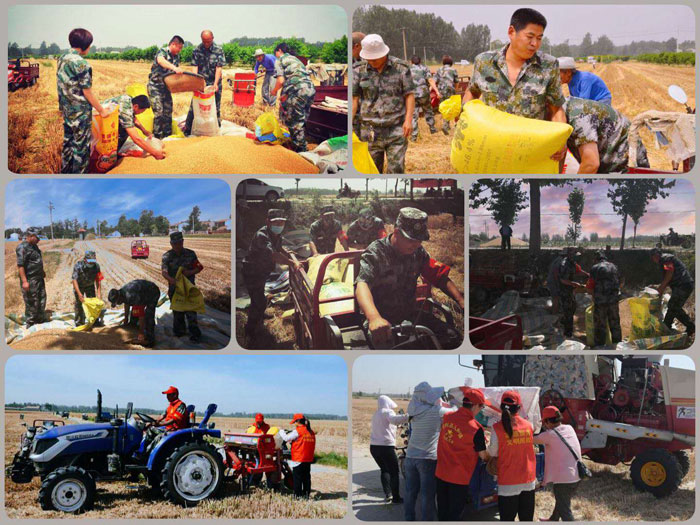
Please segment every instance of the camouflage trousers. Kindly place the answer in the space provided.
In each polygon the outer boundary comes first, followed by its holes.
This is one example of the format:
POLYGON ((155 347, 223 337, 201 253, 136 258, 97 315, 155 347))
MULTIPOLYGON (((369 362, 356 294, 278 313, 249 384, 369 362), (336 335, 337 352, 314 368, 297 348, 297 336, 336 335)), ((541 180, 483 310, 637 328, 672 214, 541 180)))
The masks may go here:
MULTIPOLYGON (((440 98, 440 103, 448 99, 452 96, 456 94, 456 92, 454 89, 450 90, 444 89, 444 90, 439 88, 440 98)), ((450 121, 443 118, 443 122, 442 129, 445 134, 448 134, 450 130, 450 121)))
POLYGON ((667 313, 663 321, 665 325, 672 329, 673 320, 678 319, 687 329, 694 333, 695 325, 683 308, 684 305, 692 293, 694 288, 694 283, 686 286, 673 288, 671 290, 671 297, 668 303, 667 313))
MULTIPOLYGON (((182 336, 189 332, 191 338, 201 338, 201 331, 198 325, 197 312, 192 311, 182 312, 183 311, 173 311, 173 332, 176 337, 182 336)), ((174 293, 174 286, 170 286, 167 294, 171 301, 174 293)), ((148 326, 149 322, 147 309, 146 315, 147 333, 148 335, 148 326)))
POLYGON ((43 278, 36 278, 29 277, 27 280, 29 284, 28 292, 21 288, 21 281, 19 286, 22 290, 22 294, 25 305, 25 322, 27 328, 35 324, 41 323, 45 321, 45 313, 47 297, 45 286, 45 282, 43 278))
POLYGON ((86 113, 70 116, 64 115, 63 125, 64 133, 62 152, 62 160, 61 173, 68 174, 82 174, 88 172, 90 160, 90 152, 92 133, 92 116, 91 111, 86 113))
POLYGON ((310 90, 305 88, 296 92, 289 92, 281 103, 279 109, 279 114, 281 122, 289 129, 291 140, 292 149, 297 152, 303 152, 307 151, 307 143, 305 135, 305 126, 311 110, 315 94, 315 88, 312 87, 310 90))
POLYGON ((418 136, 418 123, 420 110, 422 109, 426 121, 432 133, 436 133, 434 114, 430 101, 430 96, 419 98, 415 98, 415 107, 412 120, 412 138, 415 140, 418 136))
POLYGON ((594 304, 593 312, 594 324, 594 334, 595 346, 604 346, 606 342, 607 331, 610 330, 612 342, 614 346, 622 340, 619 309, 619 304, 617 301, 610 304, 594 304))
POLYGON ((400 125, 393 127, 381 127, 372 128, 371 126, 362 124, 360 131, 360 137, 362 141, 368 143, 369 152, 380 174, 384 172, 385 163, 384 158, 386 153, 386 174, 403 174, 405 171, 405 157, 408 143, 403 134, 403 127, 400 125))
POLYGON ((566 293, 562 292, 560 296, 561 322, 565 337, 571 337, 573 333, 574 316, 576 308, 576 303, 574 294, 570 292, 566 293))
MULTIPOLYGON (((184 133, 186 135, 190 135, 191 133, 194 117, 193 101, 192 99, 186 119, 184 133)), ((220 113, 222 91, 223 87, 220 87, 218 91, 215 92, 215 100, 217 111, 217 119, 220 126, 221 124, 221 111, 220 113)))
POLYGON ((153 134, 157 139, 162 139, 172 134, 172 123, 173 103, 172 96, 165 84, 154 84, 149 82, 147 86, 148 94, 152 110, 154 115, 153 128, 153 134))

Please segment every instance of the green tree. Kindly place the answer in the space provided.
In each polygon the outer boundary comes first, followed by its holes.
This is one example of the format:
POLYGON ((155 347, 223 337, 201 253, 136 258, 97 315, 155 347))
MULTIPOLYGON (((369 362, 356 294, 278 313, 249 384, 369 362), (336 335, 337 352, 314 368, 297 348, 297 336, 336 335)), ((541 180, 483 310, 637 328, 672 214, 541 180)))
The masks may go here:
POLYGON ((343 34, 343 37, 333 42, 325 43, 320 52, 320 58, 323 63, 342 63, 347 61, 347 36, 343 34))
POLYGON ((490 211, 495 222, 500 226, 511 226, 515 223, 518 213, 527 206, 525 203, 527 199, 526 193, 521 188, 519 179, 498 179, 498 184, 493 185, 488 203, 486 207, 490 211))
POLYGON ((117 230, 123 235, 128 235, 128 221, 125 214, 124 216, 124 214, 119 217, 117 225, 117 230))
POLYGON ((156 231, 158 235, 167 235, 169 230, 169 222, 167 218, 161 215, 155 217, 154 222, 155 228, 156 226, 156 231))
POLYGON ((576 188, 569 193, 567 200, 569 207, 569 216, 571 223, 567 228, 567 237, 570 238, 575 245, 581 234, 581 220, 584 208, 585 198, 584 192, 580 188, 576 188))
POLYGON ((151 230, 154 223, 154 215, 152 210, 142 210, 138 222, 140 227, 140 231, 144 233, 151 233, 151 230))
POLYGON ((199 219, 201 214, 201 210, 198 206, 194 206, 188 218, 188 223, 190 228, 193 228, 193 231, 198 231, 202 229, 202 225, 199 219))
POLYGON ((581 56, 588 56, 593 54, 593 44, 592 37, 591 33, 586 33, 580 45, 578 54, 581 56))

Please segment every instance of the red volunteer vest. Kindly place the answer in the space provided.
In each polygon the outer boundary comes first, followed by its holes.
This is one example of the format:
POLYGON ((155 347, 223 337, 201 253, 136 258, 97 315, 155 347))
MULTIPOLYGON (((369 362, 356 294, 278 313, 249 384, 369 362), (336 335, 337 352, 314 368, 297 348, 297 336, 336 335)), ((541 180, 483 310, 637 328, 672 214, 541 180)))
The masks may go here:
POLYGON ((188 424, 187 418, 186 409, 181 413, 177 410, 180 406, 184 407, 185 403, 179 399, 174 402, 168 405, 166 412, 166 419, 175 421, 171 424, 166 427, 167 430, 177 430, 187 428, 188 424))
POLYGON ((292 461, 303 463, 310 463, 314 461, 315 444, 316 440, 314 433, 310 433, 305 426, 302 425, 295 427, 299 437, 291 443, 291 457, 292 461))
POLYGON ((509 438, 504 429, 502 422, 496 423, 493 428, 496 433, 498 441, 498 485, 518 485, 532 482, 536 480, 536 461, 535 457, 532 426, 524 419, 517 415, 512 417, 513 437, 509 438))
POLYGON ((439 438, 437 452, 438 459, 435 473, 436 477, 446 482, 462 485, 468 485, 478 462, 478 454, 475 450, 473 438, 477 431, 482 428, 468 409, 461 407, 456 412, 444 415, 439 438))

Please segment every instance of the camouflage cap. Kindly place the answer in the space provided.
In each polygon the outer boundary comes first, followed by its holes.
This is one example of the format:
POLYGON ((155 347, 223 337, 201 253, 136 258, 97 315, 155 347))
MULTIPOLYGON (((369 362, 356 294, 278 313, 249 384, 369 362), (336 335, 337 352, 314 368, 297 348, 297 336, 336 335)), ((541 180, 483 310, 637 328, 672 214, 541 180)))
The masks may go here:
POLYGON ((33 227, 30 227, 26 230, 25 235, 26 236, 38 236, 40 232, 41 231, 37 228, 33 227))
POLYGON ((321 210, 321 215, 323 215, 331 213, 335 213, 334 207, 331 205, 325 205, 327 206, 323 206, 321 210))
POLYGON ((428 214, 416 208, 407 207, 401 209, 397 218, 396 226, 404 236, 412 240, 426 241, 430 238, 427 224, 428 218, 428 214))
POLYGON ((89 262, 93 263, 96 262, 96 255, 95 251, 91 250, 87 250, 85 253, 85 259, 89 262))
POLYGON ((368 219, 372 218, 373 214, 373 212, 371 208, 362 208, 359 213, 359 217, 363 218, 368 219))
POLYGON ((271 208, 267 210, 267 219, 270 220, 286 220, 286 217, 283 209, 271 208))
POLYGON ((662 253, 662 251, 658 248, 655 247, 650 250, 650 256, 652 257, 656 255, 661 255, 662 253))
POLYGON ((605 259, 606 257, 606 255, 604 251, 602 250, 597 250, 595 253, 596 258, 600 260, 601 259, 605 259))
POLYGON ((171 244, 174 243, 183 242, 184 238, 182 232, 178 231, 177 231, 170 233, 170 240, 171 244))

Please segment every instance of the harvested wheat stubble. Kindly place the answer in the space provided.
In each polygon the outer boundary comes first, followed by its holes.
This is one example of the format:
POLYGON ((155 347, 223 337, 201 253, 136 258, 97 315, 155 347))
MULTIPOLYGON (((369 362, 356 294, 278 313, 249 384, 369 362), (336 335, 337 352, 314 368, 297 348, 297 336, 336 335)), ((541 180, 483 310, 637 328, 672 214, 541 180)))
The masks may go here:
POLYGON ((200 137, 175 140, 165 142, 166 159, 158 160, 152 157, 140 158, 130 157, 124 158, 109 174, 317 174, 319 169, 299 155, 281 146, 260 145, 245 137, 220 136, 216 137, 200 137))
POLYGON ((62 329, 52 329, 42 330, 29 335, 18 341, 9 345, 14 349, 23 350, 92 350, 96 349, 105 350, 146 349, 142 346, 129 344, 128 341, 136 337, 136 333, 119 327, 106 327, 102 328, 95 328, 90 332, 74 332, 62 329))

